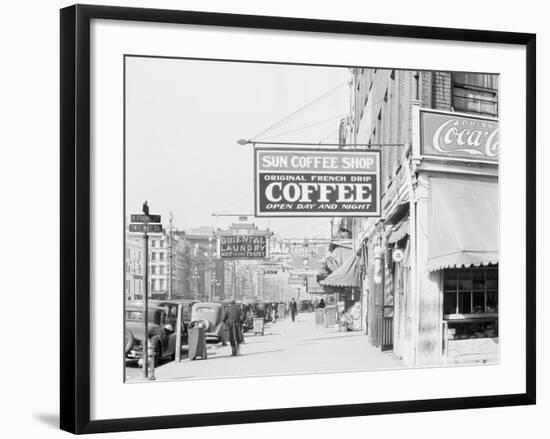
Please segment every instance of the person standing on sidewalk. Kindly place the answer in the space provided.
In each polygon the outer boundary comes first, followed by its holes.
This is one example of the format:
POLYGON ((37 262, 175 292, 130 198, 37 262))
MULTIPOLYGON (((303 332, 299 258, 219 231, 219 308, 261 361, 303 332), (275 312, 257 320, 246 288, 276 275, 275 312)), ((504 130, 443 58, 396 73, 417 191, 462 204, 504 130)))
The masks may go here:
POLYGON ((292 320, 292 322, 295 322, 295 318, 297 313, 297 304, 294 298, 293 297, 290 303, 290 312, 292 320))
POLYGON ((229 338, 231 346, 233 356, 238 355, 239 349, 239 344, 241 341, 241 334, 242 334, 240 326, 241 324, 241 307, 232 300, 231 300, 229 305, 226 309, 223 318, 223 322, 228 325, 229 329, 229 338))

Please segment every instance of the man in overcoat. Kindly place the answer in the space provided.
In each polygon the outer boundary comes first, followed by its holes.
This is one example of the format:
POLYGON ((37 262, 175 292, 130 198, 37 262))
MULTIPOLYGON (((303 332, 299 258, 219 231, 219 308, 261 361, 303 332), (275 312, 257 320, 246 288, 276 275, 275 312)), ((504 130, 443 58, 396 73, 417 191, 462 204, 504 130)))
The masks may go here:
POLYGON ((292 298, 289 308, 290 308, 290 312, 292 320, 294 323, 297 312, 297 304, 294 298, 292 298))
POLYGON ((229 305, 226 309, 224 313, 223 322, 228 325, 229 329, 229 338, 232 350, 232 355, 235 356, 239 353, 239 344, 241 341, 242 334, 241 325, 242 318, 241 311, 241 307, 232 300, 229 305))

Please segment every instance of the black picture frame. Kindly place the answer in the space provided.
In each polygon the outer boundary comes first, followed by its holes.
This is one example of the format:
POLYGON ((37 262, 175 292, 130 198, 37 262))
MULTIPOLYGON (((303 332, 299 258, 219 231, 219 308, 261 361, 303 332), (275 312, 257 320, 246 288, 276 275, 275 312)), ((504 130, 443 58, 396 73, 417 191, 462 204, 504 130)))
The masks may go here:
POLYGON ((352 22, 184 11, 81 5, 61 9, 60 32, 60 103, 61 142, 60 149, 61 183, 60 259, 60 364, 60 428, 76 434, 152 429, 298 420, 332 417, 341 417, 536 404, 536 204, 536 34, 352 22), (526 199, 526 358, 525 393, 489 396, 291 408, 215 413, 188 414, 121 419, 90 420, 90 221, 90 23, 91 19, 119 20, 297 31, 316 33, 349 34, 453 41, 499 43, 524 46, 526 50, 526 179, 527 190, 526 199))

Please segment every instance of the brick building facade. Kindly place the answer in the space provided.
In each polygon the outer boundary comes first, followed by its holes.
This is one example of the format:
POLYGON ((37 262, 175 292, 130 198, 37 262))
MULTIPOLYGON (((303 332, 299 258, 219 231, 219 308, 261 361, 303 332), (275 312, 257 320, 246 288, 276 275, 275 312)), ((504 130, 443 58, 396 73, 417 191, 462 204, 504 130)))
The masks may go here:
POLYGON ((380 148, 381 155, 382 218, 341 218, 339 228, 351 231, 355 250, 362 255, 362 306, 367 333, 371 343, 384 349, 391 349, 411 366, 498 361, 498 76, 462 73, 356 68, 351 70, 350 116, 340 122, 340 143, 342 148, 380 148), (472 211, 484 218, 473 222, 472 211))

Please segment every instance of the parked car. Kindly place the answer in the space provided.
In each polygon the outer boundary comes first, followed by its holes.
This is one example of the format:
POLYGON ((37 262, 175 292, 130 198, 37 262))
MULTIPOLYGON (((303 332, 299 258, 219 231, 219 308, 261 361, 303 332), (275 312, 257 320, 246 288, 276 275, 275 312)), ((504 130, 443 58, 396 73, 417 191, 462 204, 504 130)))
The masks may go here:
POLYGON ((189 329, 197 325, 201 325, 205 328, 207 340, 213 340, 217 342, 222 341, 223 337, 223 324, 222 320, 223 316, 223 307, 222 303, 210 302, 200 302, 193 305, 192 310, 191 321, 189 325, 189 329))
MULTIPOLYGON (((147 331, 148 343, 155 348, 155 366, 159 363, 160 359, 167 358, 174 358, 176 350, 176 333, 172 318, 168 314, 165 307, 160 307, 153 303, 148 306, 147 331)), ((141 303, 126 304, 125 315, 125 355, 127 359, 134 360, 138 360, 143 357, 143 349, 145 333, 144 322, 144 315, 141 303)))
POLYGON ((299 300, 298 303, 297 308, 298 312, 310 312, 313 308, 313 306, 311 300, 299 300))
POLYGON ((253 328, 253 308, 251 303, 246 302, 242 302, 243 322, 243 332, 245 332, 253 328))
POLYGON ((272 306, 270 302, 256 302, 252 304, 252 311, 253 317, 260 318, 258 317, 263 317, 264 321, 264 322, 268 322, 272 320, 271 312, 272 308, 272 306))
MULTIPOLYGON (((247 331, 253 327, 253 317, 250 303, 243 301, 236 301, 235 303, 240 306, 241 310, 241 316, 242 316, 241 320, 243 332, 247 331)), ((227 308, 231 302, 231 300, 224 300, 222 303, 224 313, 227 308)))
POLYGON ((177 306, 181 304, 182 306, 182 322, 186 325, 191 321, 192 315, 192 306, 199 301, 196 300, 184 299, 181 300, 177 299, 171 300, 161 300, 149 301, 159 306, 164 307, 169 307, 171 311, 169 314, 177 317, 177 306), (175 306, 176 312, 173 311, 175 306))

